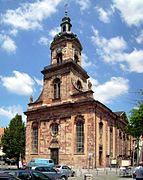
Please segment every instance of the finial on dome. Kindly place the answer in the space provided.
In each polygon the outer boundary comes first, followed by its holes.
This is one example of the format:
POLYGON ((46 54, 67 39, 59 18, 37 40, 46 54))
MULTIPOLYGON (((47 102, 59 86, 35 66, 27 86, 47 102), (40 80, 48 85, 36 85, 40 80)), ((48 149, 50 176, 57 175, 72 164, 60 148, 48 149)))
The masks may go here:
POLYGON ((68 4, 65 4, 65 16, 69 15, 68 14, 68 4))
POLYGON ((70 22, 71 21, 69 17, 68 18, 68 14, 67 7, 68 9, 68 4, 65 4, 64 9, 65 7, 65 15, 62 19, 62 23, 60 24, 61 26, 61 33, 70 33, 72 25, 70 22))

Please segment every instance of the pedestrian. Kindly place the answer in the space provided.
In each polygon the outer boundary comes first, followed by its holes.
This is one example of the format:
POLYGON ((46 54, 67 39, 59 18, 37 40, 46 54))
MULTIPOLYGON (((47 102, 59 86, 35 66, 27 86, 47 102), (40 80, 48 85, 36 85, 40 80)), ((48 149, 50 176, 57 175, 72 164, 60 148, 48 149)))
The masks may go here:
POLYGON ((135 179, 138 180, 143 180, 143 162, 140 162, 138 167, 136 167, 134 172, 135 176, 135 179))

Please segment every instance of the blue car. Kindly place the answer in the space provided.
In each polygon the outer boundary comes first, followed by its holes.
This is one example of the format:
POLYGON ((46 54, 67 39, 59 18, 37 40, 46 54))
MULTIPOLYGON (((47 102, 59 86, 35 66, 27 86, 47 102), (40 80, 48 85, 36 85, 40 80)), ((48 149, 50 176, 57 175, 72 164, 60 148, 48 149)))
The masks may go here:
POLYGON ((35 169, 36 166, 46 166, 53 167, 54 165, 54 161, 51 159, 38 158, 35 158, 31 159, 31 161, 27 164, 27 168, 28 167, 32 169, 35 169))

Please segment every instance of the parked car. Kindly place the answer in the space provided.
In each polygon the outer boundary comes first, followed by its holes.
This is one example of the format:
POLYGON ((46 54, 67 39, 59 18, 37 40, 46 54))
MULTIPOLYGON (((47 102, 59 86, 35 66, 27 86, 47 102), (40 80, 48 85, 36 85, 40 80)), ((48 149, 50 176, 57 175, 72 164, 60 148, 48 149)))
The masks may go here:
MULTIPOLYGON (((8 170, 4 170, 2 173, 3 173, 15 176, 16 177, 17 177, 22 180, 51 180, 48 176, 40 172, 32 170, 26 170, 20 169, 16 170, 10 169, 8 170)), ((1 176, 1 172, 0 175, 1 176)))
POLYGON ((28 167, 32 169, 36 169, 33 167, 38 166, 43 166, 41 165, 45 166, 45 165, 50 167, 54 166, 54 161, 51 159, 38 158, 35 158, 31 159, 31 161, 27 164, 27 168, 28 167))
POLYGON ((45 174, 52 180, 57 180, 58 179, 63 180, 67 180, 68 178, 68 174, 64 172, 61 172, 52 167, 44 166, 38 166, 34 168, 36 169, 34 170, 39 171, 45 174))
POLYGON ((65 165, 61 165, 63 164, 59 165, 55 165, 54 168, 59 172, 66 174, 66 176, 71 177, 73 177, 75 175, 75 171, 70 168, 69 166, 65 165))
POLYGON ((0 173, 0 180, 21 180, 19 178, 7 173, 0 173))

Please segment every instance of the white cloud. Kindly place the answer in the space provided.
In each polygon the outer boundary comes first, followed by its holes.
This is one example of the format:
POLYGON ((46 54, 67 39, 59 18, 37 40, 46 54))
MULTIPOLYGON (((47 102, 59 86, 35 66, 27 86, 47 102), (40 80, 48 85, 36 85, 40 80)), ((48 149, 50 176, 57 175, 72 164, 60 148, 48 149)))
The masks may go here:
POLYGON ((50 45, 55 35, 59 33, 61 30, 61 28, 59 27, 55 27, 55 28, 50 30, 48 34, 50 36, 48 38, 43 36, 39 39, 39 43, 46 46, 50 45))
POLYGON ((9 34, 15 36, 17 35, 18 31, 17 29, 13 29, 9 31, 9 34))
POLYGON ((92 84, 93 89, 96 88, 94 87, 99 85, 99 84, 98 80, 95 79, 91 77, 89 78, 92 84))
POLYGON ((47 46, 51 43, 50 42, 48 38, 43 36, 43 37, 40 38, 39 41, 40 44, 47 46))
POLYGON ((57 34, 60 32, 61 32, 61 28, 59 27, 55 27, 55 28, 49 31, 49 34, 51 37, 52 38, 57 34))
POLYGON ((128 84, 128 80, 121 77, 112 77, 111 79, 103 84, 98 84, 98 82, 96 80, 92 79, 91 80, 93 86, 92 87, 92 88, 94 92, 94 98, 97 100, 102 102, 103 103, 109 103, 120 96, 125 95, 123 94, 128 93, 129 86, 128 84))
POLYGON ((139 34, 136 38, 137 43, 142 44, 143 42, 143 30, 141 30, 139 34))
POLYGON ((21 4, 21 6, 14 10, 12 10, 10 9, 6 11, 6 13, 1 15, 1 22, 5 24, 9 25, 16 29, 28 30, 31 29, 41 29, 42 27, 42 23, 41 25, 42 20, 43 20, 50 16, 57 11, 57 6, 64 0, 40 0, 42 1, 36 0, 37 1, 33 3, 29 3, 29 2, 21 4))
POLYGON ((111 38, 112 39, 107 39, 103 37, 99 36, 99 34, 98 30, 97 30, 93 27, 92 27, 94 34, 95 35, 91 37, 91 39, 94 45, 96 45, 98 47, 98 51, 103 57, 104 55, 104 60, 108 62, 111 62, 115 60, 112 57, 113 54, 117 54, 117 55, 122 52, 127 48, 127 44, 125 40, 124 41, 123 37, 119 37, 119 36, 111 38))
POLYGON ((34 81, 28 74, 19 72, 17 71, 13 71, 14 76, 5 77, 1 76, 0 79, 2 81, 2 85, 9 91, 18 95, 30 95, 32 94, 34 89, 33 90, 34 86, 34 81))
POLYGON ((5 51, 9 53, 15 53, 17 48, 16 44, 15 43, 9 36, 0 34, 0 36, 1 48, 5 51))
POLYGON ((40 86, 43 86, 43 79, 40 80, 35 77, 34 78, 35 82, 40 86))
POLYGON ((89 60, 86 54, 84 53, 82 53, 82 67, 85 68, 92 66, 92 62, 90 61, 89 60))
POLYGON ((105 11, 103 8, 96 6, 96 9, 99 15, 99 20, 105 23, 110 23, 110 16, 112 15, 112 11, 111 10, 105 11))
POLYGON ((83 11, 89 8, 91 4, 90 0, 76 0, 76 3, 80 5, 80 10, 83 11))
POLYGON ((137 26, 143 23, 143 1, 141 0, 113 0, 114 6, 116 8, 119 10, 122 18, 129 26, 133 25, 137 26))
POLYGON ((11 106, 5 107, 0 107, 0 116, 5 117, 9 119, 9 121, 13 118, 14 118, 16 114, 22 115, 23 122, 24 121, 26 121, 26 117, 23 113, 23 107, 20 105, 15 105, 11 106))
POLYGON ((130 72, 134 72, 143 73, 143 50, 136 50, 136 49, 130 53, 124 53, 123 55, 123 59, 127 62, 129 66, 129 70, 130 72))
POLYGON ((141 73, 143 72, 143 50, 136 50, 136 49, 131 52, 126 52, 127 46, 127 44, 123 37, 119 37, 119 36, 108 39, 107 39, 103 37, 99 36, 99 31, 94 28, 93 27, 94 36, 91 37, 91 39, 93 43, 96 47, 97 49, 97 54, 98 52, 100 57, 106 62, 111 64, 112 63, 120 63, 120 66, 122 70, 124 70, 126 69, 126 71, 141 73), (126 65, 126 68, 125 67, 126 65))

